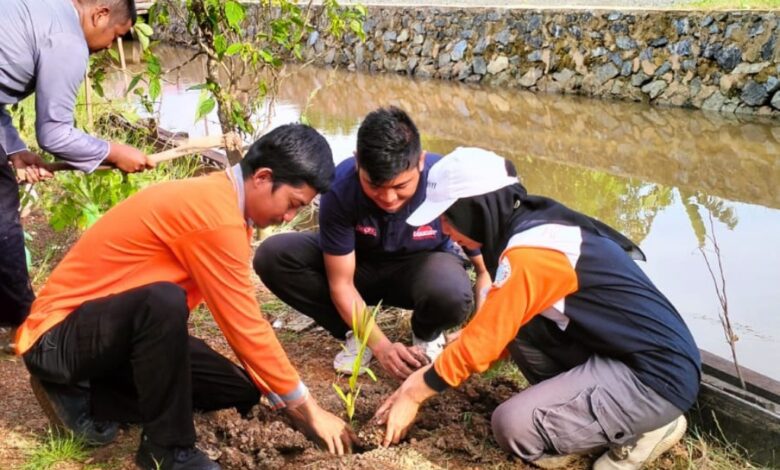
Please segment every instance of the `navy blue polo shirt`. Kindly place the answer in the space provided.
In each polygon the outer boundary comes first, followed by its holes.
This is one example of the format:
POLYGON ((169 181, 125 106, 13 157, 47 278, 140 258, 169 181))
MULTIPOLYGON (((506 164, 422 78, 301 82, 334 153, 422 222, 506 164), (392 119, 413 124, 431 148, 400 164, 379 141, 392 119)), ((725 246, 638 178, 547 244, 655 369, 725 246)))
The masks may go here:
POLYGON ((395 213, 387 213, 376 205, 363 191, 361 187, 354 157, 346 159, 336 167, 335 180, 329 191, 322 196, 319 210, 320 246, 324 253, 334 255, 345 255, 355 251, 357 258, 380 260, 429 251, 446 251, 455 252, 454 244, 442 231, 439 219, 421 227, 410 226, 406 221, 410 214, 421 205, 425 198, 428 173, 432 165, 443 157, 428 153, 425 158, 425 163, 416 192, 404 207, 395 213))

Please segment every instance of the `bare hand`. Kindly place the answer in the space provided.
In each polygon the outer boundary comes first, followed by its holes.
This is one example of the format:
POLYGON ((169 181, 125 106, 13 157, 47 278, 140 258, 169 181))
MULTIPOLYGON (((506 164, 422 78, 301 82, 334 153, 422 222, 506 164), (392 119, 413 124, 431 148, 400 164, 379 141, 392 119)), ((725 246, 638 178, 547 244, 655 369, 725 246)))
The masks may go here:
POLYGON ((406 378, 416 370, 426 365, 430 362, 426 355, 418 347, 408 347, 399 342, 395 342, 374 351, 375 355, 382 366, 387 372, 397 379, 402 380, 406 378))
POLYGON ((148 168, 155 168, 155 163, 149 160, 145 154, 139 150, 131 146, 117 143, 111 143, 109 154, 106 161, 112 164, 121 170, 130 173, 142 171, 148 168))
POLYGON ((400 387, 380 407, 373 417, 379 425, 387 424, 383 446, 387 447, 391 444, 398 444, 406 435, 412 424, 423 401, 436 393, 425 384, 423 375, 430 366, 418 370, 408 377, 400 387))
POLYGON ((317 440, 326 445, 330 453, 340 455, 351 452, 353 444, 357 442, 357 438, 352 430, 343 420, 321 408, 310 395, 302 404, 295 408, 286 410, 296 426, 311 439, 317 440))
POLYGON ((16 174, 18 182, 35 183, 54 177, 48 167, 48 163, 43 160, 40 156, 27 150, 24 150, 10 155, 9 158, 16 170, 16 174))

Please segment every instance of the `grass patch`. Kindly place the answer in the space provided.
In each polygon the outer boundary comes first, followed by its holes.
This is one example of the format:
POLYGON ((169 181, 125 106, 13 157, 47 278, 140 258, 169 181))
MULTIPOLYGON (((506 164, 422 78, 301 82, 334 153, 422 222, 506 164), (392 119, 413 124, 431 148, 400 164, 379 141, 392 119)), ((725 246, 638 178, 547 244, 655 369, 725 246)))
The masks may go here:
POLYGON ((481 379, 491 383, 498 378, 507 378, 522 388, 526 388, 530 385, 517 366, 512 360, 507 359, 503 359, 494 363, 488 370, 481 374, 481 379))
POLYGON ((685 8, 693 7, 694 8, 718 10, 748 10, 752 9, 761 10, 765 10, 780 9, 780 0, 699 0, 682 6, 685 8))
POLYGON ((71 433, 58 433, 50 429, 47 434, 44 441, 30 451, 29 457, 21 470, 45 470, 51 468, 57 464, 67 462, 80 463, 87 459, 88 455, 84 441, 78 438, 71 433))
POLYGON ((699 468, 711 470, 756 469, 745 457, 745 453, 738 445, 726 442, 703 432, 695 427, 690 427, 682 442, 687 455, 682 455, 680 459, 685 466, 680 468, 699 468))

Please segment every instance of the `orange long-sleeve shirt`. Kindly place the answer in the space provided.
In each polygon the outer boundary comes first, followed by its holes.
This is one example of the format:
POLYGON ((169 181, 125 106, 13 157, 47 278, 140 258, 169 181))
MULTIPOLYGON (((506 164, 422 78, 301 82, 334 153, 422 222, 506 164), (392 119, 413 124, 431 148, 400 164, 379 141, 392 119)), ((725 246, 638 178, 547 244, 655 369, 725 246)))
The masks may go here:
POLYGON ((306 389, 277 339, 269 323, 260 312, 250 275, 251 231, 243 216, 240 185, 231 172, 219 172, 208 176, 163 183, 146 188, 111 209, 93 226, 85 232, 53 272, 33 305, 29 316, 19 329, 17 336, 18 354, 28 351, 41 335, 62 321, 83 303, 152 283, 166 281, 184 288, 190 310, 205 300, 216 322, 252 379, 261 390, 279 395, 286 401, 298 400, 306 389))
POLYGON ((521 326, 569 294, 576 291, 578 286, 576 274, 571 262, 563 252, 545 248, 529 247, 516 247, 506 250, 501 261, 504 267, 499 269, 501 276, 490 290, 483 305, 463 330, 459 338, 447 347, 434 363, 435 372, 450 386, 457 386, 473 373, 486 371, 492 363, 500 358, 507 345, 515 338, 521 326))

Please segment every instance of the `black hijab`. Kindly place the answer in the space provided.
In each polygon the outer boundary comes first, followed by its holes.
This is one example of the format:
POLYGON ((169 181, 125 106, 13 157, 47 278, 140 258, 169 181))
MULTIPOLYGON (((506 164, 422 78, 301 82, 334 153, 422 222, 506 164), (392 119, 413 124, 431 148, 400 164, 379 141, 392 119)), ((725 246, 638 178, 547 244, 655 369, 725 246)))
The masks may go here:
MULTIPOLYGON (((443 213, 450 223, 466 236, 482 244, 481 251, 488 271, 494 277, 500 256, 509 240, 515 233, 545 223, 554 223, 576 226, 595 234, 611 239, 624 249, 634 259, 645 260, 645 255, 636 244, 613 228, 593 218, 573 210, 547 197, 528 195, 524 186, 519 182, 483 195, 459 199, 443 213)), ((516 169, 510 161, 505 160, 508 176, 517 176, 516 169)))

